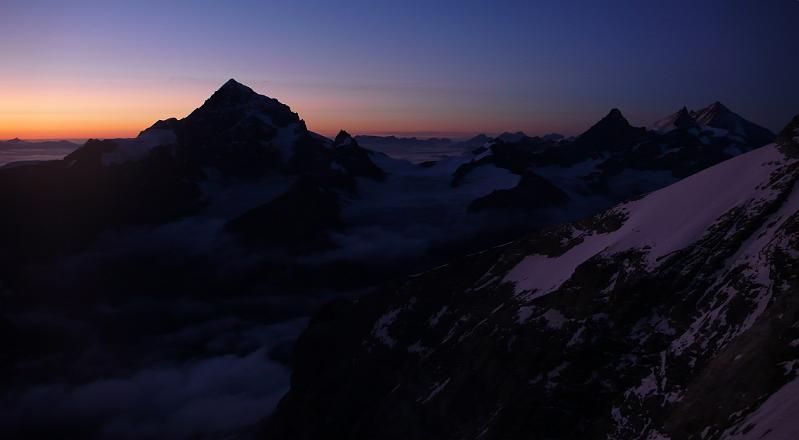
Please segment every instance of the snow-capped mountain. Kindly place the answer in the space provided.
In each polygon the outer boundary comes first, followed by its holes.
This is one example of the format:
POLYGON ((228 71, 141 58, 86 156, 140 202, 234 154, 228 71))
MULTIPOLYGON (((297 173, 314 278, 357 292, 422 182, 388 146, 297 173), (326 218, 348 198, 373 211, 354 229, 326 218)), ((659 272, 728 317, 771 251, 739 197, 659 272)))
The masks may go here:
MULTIPOLYGON (((304 171, 319 166, 320 157, 330 141, 321 136, 307 130, 304 122, 287 106, 274 99, 256 93, 251 89, 231 79, 215 92, 205 103, 183 119, 170 119, 157 122, 134 139, 110 139, 99 145, 96 141, 87 143, 81 150, 99 149, 103 151, 96 155, 103 165, 122 164, 128 162, 137 162, 149 157, 155 149, 163 150, 176 162, 189 164, 196 168, 211 168, 225 176, 240 178, 254 178, 276 170, 304 171)), ((80 160, 86 156, 94 156, 90 152, 78 150, 66 160, 80 160)))
POLYGON ((519 187, 492 195, 506 201, 496 204, 475 203, 470 207, 474 210, 497 208, 519 211, 539 209, 544 205, 551 207, 564 206, 569 212, 585 215, 628 198, 657 189, 707 167, 774 140, 773 134, 739 117, 719 104, 715 104, 695 115, 684 108, 661 122, 659 130, 649 130, 631 125, 618 109, 614 109, 584 133, 572 140, 558 138, 522 137, 517 141, 496 141, 485 150, 477 151, 473 160, 461 166, 455 174, 451 185, 456 186, 474 170, 487 166, 503 168, 521 177, 519 187), (530 180, 538 180, 543 187, 554 186, 565 194, 565 198, 536 197, 524 188, 530 180), (723 129, 734 124, 736 129, 723 129))
POLYGON ((689 111, 685 106, 677 112, 655 123, 653 128, 663 134, 677 129, 684 130, 690 130, 697 134, 704 132, 708 137, 719 136, 726 136, 732 138, 745 145, 763 145, 772 141, 774 135, 769 130, 749 121, 732 111, 721 103, 717 101, 707 107, 696 111, 689 111))
MULTIPOLYGON (((0 406, 13 410, 0 413, 0 428, 10 437, 101 437, 115 432, 103 393, 92 394, 109 383, 145 397, 128 412, 158 426, 179 419, 184 405, 204 405, 209 395, 241 403, 240 422, 196 430, 203 437, 229 437, 256 418, 267 415, 287 385, 291 341, 323 299, 354 295, 471 252, 505 242, 540 227, 593 214, 631 196, 637 196, 752 148, 729 140, 722 130, 708 134, 677 130, 665 134, 634 128, 616 111, 578 138, 524 137, 513 142, 476 137, 462 154, 416 164, 371 151, 344 131, 331 140, 308 130, 300 117, 287 106, 230 80, 187 118, 158 121, 133 139, 90 140, 61 160, 22 163, 0 168, 0 341, 5 349, 0 357, 0 406), (192 377, 208 374, 213 387, 196 392, 192 377), (161 373, 186 378, 162 393, 161 373), (99 395, 102 405, 84 406, 86 394, 99 395), (236 367, 236 379, 229 380, 228 369, 236 367)), ((456 292, 460 278, 442 280, 439 293, 456 292)), ((334 350, 353 341, 346 331, 324 349, 334 350)), ((393 325, 386 337, 396 339, 393 325)))
POLYGON ((316 316, 298 341, 292 387, 265 428, 265 439, 429 439, 605 438, 610 439, 785 439, 797 437, 799 334, 799 275, 799 115, 779 134, 778 143, 758 148, 690 176, 674 184, 580 221, 547 228, 521 239, 461 258, 354 301, 334 302, 316 316))
POLYGON ((103 231, 145 225, 160 225, 201 214, 215 208, 224 220, 232 220, 247 210, 273 199, 300 177, 318 182, 329 190, 336 189, 350 193, 357 192, 357 177, 382 179, 385 174, 370 161, 371 154, 356 145, 341 145, 307 130, 303 121, 284 104, 256 93, 231 79, 186 118, 159 121, 133 139, 90 140, 60 161, 24 164, 0 170, 0 201, 12 215, 0 216, 4 245, 0 258, 15 267, 21 256, 31 254, 37 258, 85 250, 103 231), (229 206, 229 199, 242 200, 235 208, 219 208, 220 203, 229 206))
MULTIPOLYGON (((365 149, 345 131, 333 141, 308 130, 303 120, 287 106, 231 79, 186 118, 158 121, 133 139, 91 140, 61 160, 0 170, 0 203, 16 215, 0 217, 0 236, 8 252, 0 252, 0 260, 15 274, 22 254, 37 259, 86 251, 104 232, 191 222, 209 223, 209 235, 261 252, 277 249, 303 255, 302 265, 336 262, 379 264, 401 273, 408 264, 421 268, 464 251, 484 247, 537 227, 593 214, 620 201, 656 189, 753 147, 717 132, 711 135, 678 129, 665 134, 634 127, 615 109, 576 139, 566 140, 559 136, 530 137, 520 133, 506 133, 460 155, 417 165, 365 149), (297 245, 286 249, 291 236, 297 245)), ((349 280, 358 280, 340 269, 335 276, 349 280)), ((484 135, 468 142, 485 142, 484 135)))

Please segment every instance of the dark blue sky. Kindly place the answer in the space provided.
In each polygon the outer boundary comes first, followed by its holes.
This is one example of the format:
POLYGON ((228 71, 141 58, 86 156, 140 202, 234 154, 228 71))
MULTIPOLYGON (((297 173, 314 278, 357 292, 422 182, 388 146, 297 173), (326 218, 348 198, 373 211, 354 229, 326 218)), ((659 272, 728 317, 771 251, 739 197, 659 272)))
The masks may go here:
POLYGON ((292 106, 315 129, 329 134, 343 127, 353 132, 462 134, 522 129, 534 134, 555 131, 577 134, 613 107, 619 107, 634 124, 646 125, 684 105, 697 108, 718 100, 747 117, 776 131, 799 111, 799 8, 797 0, 547 1, 242 1, 128 2, 3 0, 0 34, 0 97, 0 135, 33 133, 75 135, 133 134, 157 118, 185 115, 231 76, 292 106))

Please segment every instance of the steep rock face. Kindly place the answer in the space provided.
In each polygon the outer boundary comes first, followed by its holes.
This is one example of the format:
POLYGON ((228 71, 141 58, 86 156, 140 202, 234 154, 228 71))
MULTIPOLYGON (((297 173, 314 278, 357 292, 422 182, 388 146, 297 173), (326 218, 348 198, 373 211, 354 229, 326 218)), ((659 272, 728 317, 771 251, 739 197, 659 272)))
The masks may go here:
POLYGON ((772 416, 799 410, 790 393, 795 387, 799 317, 797 258, 799 254, 799 163, 795 144, 766 146, 707 169, 666 188, 583 221, 550 228, 513 243, 464 258, 352 303, 340 302, 319 313, 298 343, 292 387, 265 428, 265 438, 429 439, 596 438, 698 439, 749 438, 769 432, 790 436, 791 419, 772 416))

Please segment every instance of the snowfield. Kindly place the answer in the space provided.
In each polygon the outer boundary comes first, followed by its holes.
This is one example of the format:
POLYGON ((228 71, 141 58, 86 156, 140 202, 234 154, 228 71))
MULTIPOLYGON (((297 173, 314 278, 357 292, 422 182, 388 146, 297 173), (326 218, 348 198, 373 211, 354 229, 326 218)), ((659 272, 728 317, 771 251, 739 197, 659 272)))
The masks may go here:
POLYGON ((579 265, 598 255, 608 256, 632 249, 646 251, 648 267, 653 270, 663 258, 694 243, 724 214, 733 208, 773 196, 768 188, 769 178, 775 170, 793 160, 787 158, 772 144, 731 159, 637 200, 620 205, 616 210, 626 218, 621 229, 605 234, 593 234, 575 230, 575 236, 583 240, 560 256, 530 255, 509 272, 504 280, 515 284, 518 293, 531 292, 534 299, 555 291, 568 279, 579 265))

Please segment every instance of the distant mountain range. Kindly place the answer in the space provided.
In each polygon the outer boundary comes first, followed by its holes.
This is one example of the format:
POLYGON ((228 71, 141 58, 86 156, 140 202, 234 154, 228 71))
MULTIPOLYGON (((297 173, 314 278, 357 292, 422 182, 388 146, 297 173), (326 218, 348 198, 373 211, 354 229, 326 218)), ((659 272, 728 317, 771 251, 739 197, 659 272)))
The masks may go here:
POLYGON ((697 111, 690 111, 685 107, 666 118, 657 122, 654 127, 661 132, 668 132, 678 128, 697 132, 711 130, 720 130, 723 135, 738 137, 744 142, 763 144, 770 142, 773 138, 773 134, 768 130, 753 123, 733 112, 721 103, 717 101, 709 106, 697 111))
POLYGON ((18 138, 5 141, 0 141, 0 167, 18 162, 18 164, 32 161, 53 160, 61 159, 66 155, 78 148, 78 144, 68 141, 25 141, 18 138))
MULTIPOLYGON (((631 126, 616 109, 576 139, 564 139, 560 136, 530 137, 521 132, 503 134, 491 141, 484 134, 465 142, 467 153, 418 166, 363 149, 357 139, 343 132, 334 141, 307 130, 303 120, 287 106, 231 79, 186 118, 159 121, 133 139, 90 140, 60 161, 5 169, 0 174, 1 188, 15 188, 6 192, 0 190, 0 203, 17 213, 0 219, 10 253, 4 258, 12 268, 20 253, 45 256, 84 249, 105 230, 173 222, 214 211, 214 218, 231 224, 216 233, 237 235, 248 248, 259 242, 260 247, 291 243, 290 253, 322 253, 326 259, 348 250, 365 228, 388 228, 387 235, 401 234, 412 224, 424 224, 429 231, 413 238, 425 244, 401 258, 412 261, 431 254, 431 245, 449 255, 451 246, 484 246, 530 228, 587 215, 639 194, 656 189, 709 166, 761 145, 767 132, 717 104, 701 111, 694 124, 655 131, 631 126), (228 212, 217 208, 235 191, 256 195, 228 212), (253 217, 258 211, 271 214, 253 217), (62 219, 56 227, 52 218, 62 219)), ((385 145, 412 141, 391 137, 378 139, 385 145)))
MULTIPOLYGON (((743 242, 766 249, 760 239, 783 229, 782 202, 791 197, 793 130, 780 133, 781 148, 770 144, 775 136, 717 103, 697 112, 678 112, 650 129, 633 126, 615 109, 576 138, 505 133, 495 138, 482 135, 463 142, 351 136, 343 130, 332 140, 308 130, 304 121, 286 105, 230 79, 186 118, 158 121, 132 139, 91 139, 61 160, 21 163, 0 168, 0 287, 4 308, 0 321, 3 346, 14 347, 0 361, 0 384, 12 394, 0 398, 6 404, 35 383, 60 384, 82 374, 87 361, 96 377, 116 377, 132 363, 159 362, 180 363, 196 356, 218 355, 210 342, 171 333, 195 316, 191 304, 227 304, 239 320, 272 322, 305 316, 317 296, 360 293, 382 286, 382 293, 357 303, 335 302, 314 320, 298 349, 294 387, 268 428, 279 438, 387 438, 391 432, 413 438, 478 436, 484 428, 489 438, 513 438, 527 432, 562 438, 593 434, 667 428, 674 406, 653 406, 642 392, 640 401, 625 400, 605 387, 655 387, 658 396, 685 389, 719 353, 709 349, 692 365, 689 358, 674 359, 661 373, 656 362, 672 336, 690 332, 709 341, 703 348, 723 348, 752 315, 753 297, 729 308, 727 321, 717 321, 724 296, 701 297, 706 281, 727 281, 730 289, 752 281, 726 264, 743 242), (32 318, 44 308, 64 321, 79 320, 103 337, 80 337, 39 349, 41 341, 65 341, 62 331, 32 318), (438 143, 458 146, 440 156, 402 160, 366 147, 439 150, 438 143), (115 310, 133 310, 122 323, 143 323, 138 306, 161 312, 132 343, 115 310), (574 420, 572 407, 584 404, 597 422, 574 420), (636 331, 665 332, 647 343, 636 331), (651 372, 664 385, 637 383, 651 372), (583 328, 588 342, 567 343, 583 328), (149 359, 148 345, 159 346, 159 359, 149 359), (264 304, 255 315, 248 307, 256 298, 264 304), (561 370, 566 383, 542 374, 561 370), (703 230, 710 239, 691 249, 703 230), (686 303, 671 301, 670 295, 685 293, 686 303), (646 408, 638 421, 630 404, 646 408), (496 248, 529 232, 533 237, 496 248), (724 213, 726 222, 714 228, 711 222, 724 213), (684 253, 675 261, 661 249, 684 253), (656 317, 669 316, 667 331, 656 317), (104 359, 105 350, 123 351, 104 359), (631 305, 628 296, 647 306, 631 305)), ((97 427, 66 423, 62 413, 42 423, 14 427, 0 414, 0 425, 7 432, 44 432, 59 436, 91 437, 97 427)), ((258 360, 289 364, 291 351, 271 343, 258 360)), ((791 267, 791 259, 776 251, 767 257, 775 266, 791 267)), ((686 405, 673 431, 693 427, 686 405)), ((751 392, 766 393, 781 382, 770 378, 769 386, 752 384, 751 392)), ((699 404, 715 420, 728 414, 699 404)))

